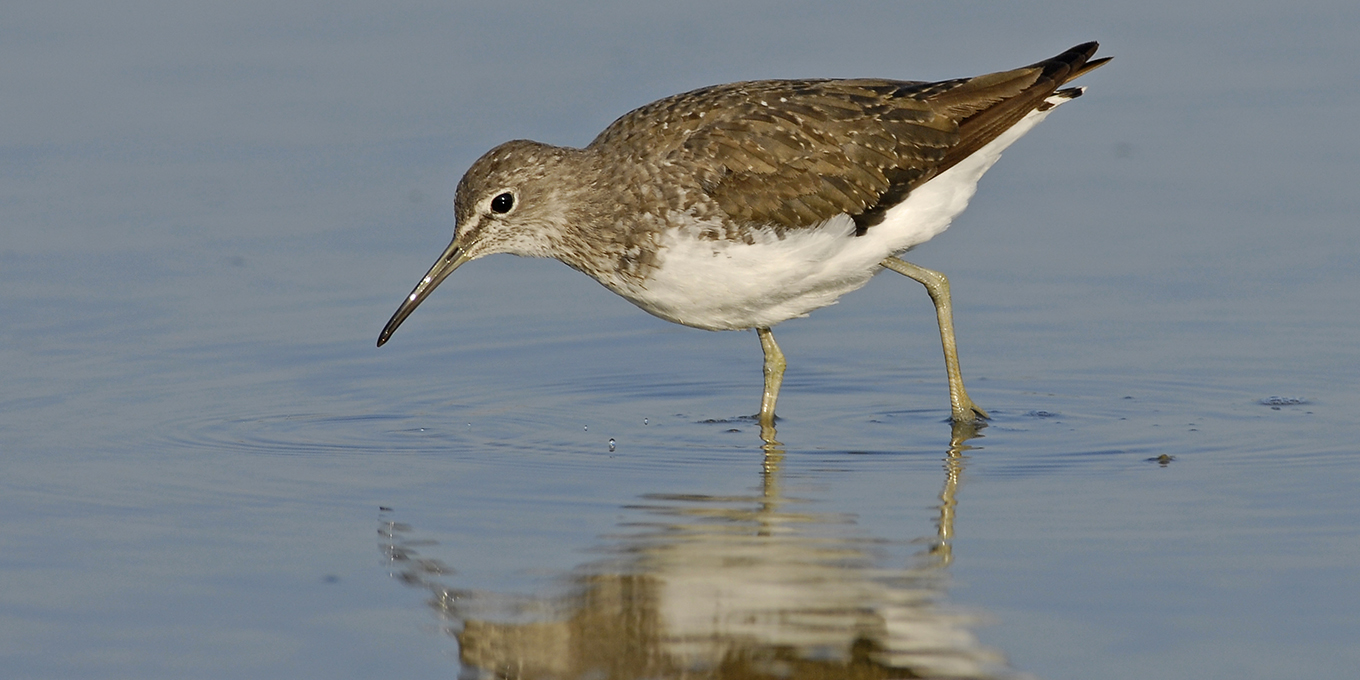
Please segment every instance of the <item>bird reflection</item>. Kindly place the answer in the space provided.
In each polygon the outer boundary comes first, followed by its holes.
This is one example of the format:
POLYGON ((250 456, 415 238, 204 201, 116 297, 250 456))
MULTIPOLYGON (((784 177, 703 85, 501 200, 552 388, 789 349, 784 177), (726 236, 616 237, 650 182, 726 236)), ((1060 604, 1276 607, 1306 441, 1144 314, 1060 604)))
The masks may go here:
POLYGON ((384 548, 400 581, 432 592, 431 604, 457 639, 465 676, 516 679, 618 679, 649 678, 780 679, 971 678, 1017 677, 999 652, 982 646, 970 630, 978 618, 948 605, 945 598, 957 489, 974 429, 958 427, 944 460, 945 475, 934 536, 921 537, 928 546, 904 567, 884 567, 887 540, 851 536, 853 517, 812 511, 810 501, 786 495, 781 488, 782 447, 768 437, 759 494, 732 496, 651 494, 627 508, 633 518, 605 540, 604 558, 575 569, 565 595, 518 596, 455 588, 441 581, 451 570, 418 554, 411 527, 392 521, 383 522, 384 548))

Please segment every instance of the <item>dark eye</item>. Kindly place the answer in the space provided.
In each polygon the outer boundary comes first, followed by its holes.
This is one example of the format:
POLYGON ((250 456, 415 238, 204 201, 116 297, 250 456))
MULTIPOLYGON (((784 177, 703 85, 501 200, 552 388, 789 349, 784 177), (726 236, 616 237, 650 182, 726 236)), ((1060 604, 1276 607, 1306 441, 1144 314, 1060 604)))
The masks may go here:
POLYGON ((501 214, 507 213, 514 207, 514 196, 509 192, 504 192, 494 197, 490 204, 491 210, 496 213, 501 214))

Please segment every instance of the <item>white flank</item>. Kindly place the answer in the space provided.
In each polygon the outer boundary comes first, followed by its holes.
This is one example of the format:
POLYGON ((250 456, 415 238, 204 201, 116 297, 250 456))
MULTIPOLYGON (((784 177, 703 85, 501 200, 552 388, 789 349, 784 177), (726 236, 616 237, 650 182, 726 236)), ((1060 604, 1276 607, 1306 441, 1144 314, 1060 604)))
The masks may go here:
MULTIPOLYGON (((662 245, 660 265, 641 288, 615 290, 651 314, 673 322, 710 330, 730 330, 768 327, 834 303, 841 296, 862 287, 881 270, 880 261, 925 242, 944 231, 955 216, 962 212, 975 192, 978 181, 1008 147, 1048 115, 1049 111, 1034 111, 976 153, 913 191, 907 199, 887 212, 883 221, 856 238, 852 218, 841 214, 813 228, 788 232, 782 240, 771 231, 759 233, 754 244, 699 239, 703 223, 669 234, 662 245)), ((1057 95, 1047 101, 1056 105, 1068 99, 1057 95)))

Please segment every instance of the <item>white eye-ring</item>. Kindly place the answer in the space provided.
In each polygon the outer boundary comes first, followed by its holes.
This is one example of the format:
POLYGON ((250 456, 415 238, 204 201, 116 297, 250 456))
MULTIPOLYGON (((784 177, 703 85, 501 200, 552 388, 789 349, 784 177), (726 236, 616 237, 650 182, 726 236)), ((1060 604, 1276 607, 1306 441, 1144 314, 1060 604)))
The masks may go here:
POLYGON ((510 212, 515 206, 515 197, 513 193, 509 191, 504 191, 493 197, 490 203, 490 208, 493 213, 500 214, 505 214, 510 212))

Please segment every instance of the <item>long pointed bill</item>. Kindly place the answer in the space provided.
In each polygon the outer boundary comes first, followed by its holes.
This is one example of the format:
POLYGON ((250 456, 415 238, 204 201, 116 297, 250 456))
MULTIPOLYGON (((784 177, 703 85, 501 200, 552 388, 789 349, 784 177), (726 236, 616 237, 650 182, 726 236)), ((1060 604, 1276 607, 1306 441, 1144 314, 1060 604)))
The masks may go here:
POLYGON ((384 345, 398 327, 433 290, 456 269, 469 259, 455 241, 451 243, 425 276, 407 297, 388 322, 378 337, 377 347, 384 345))

